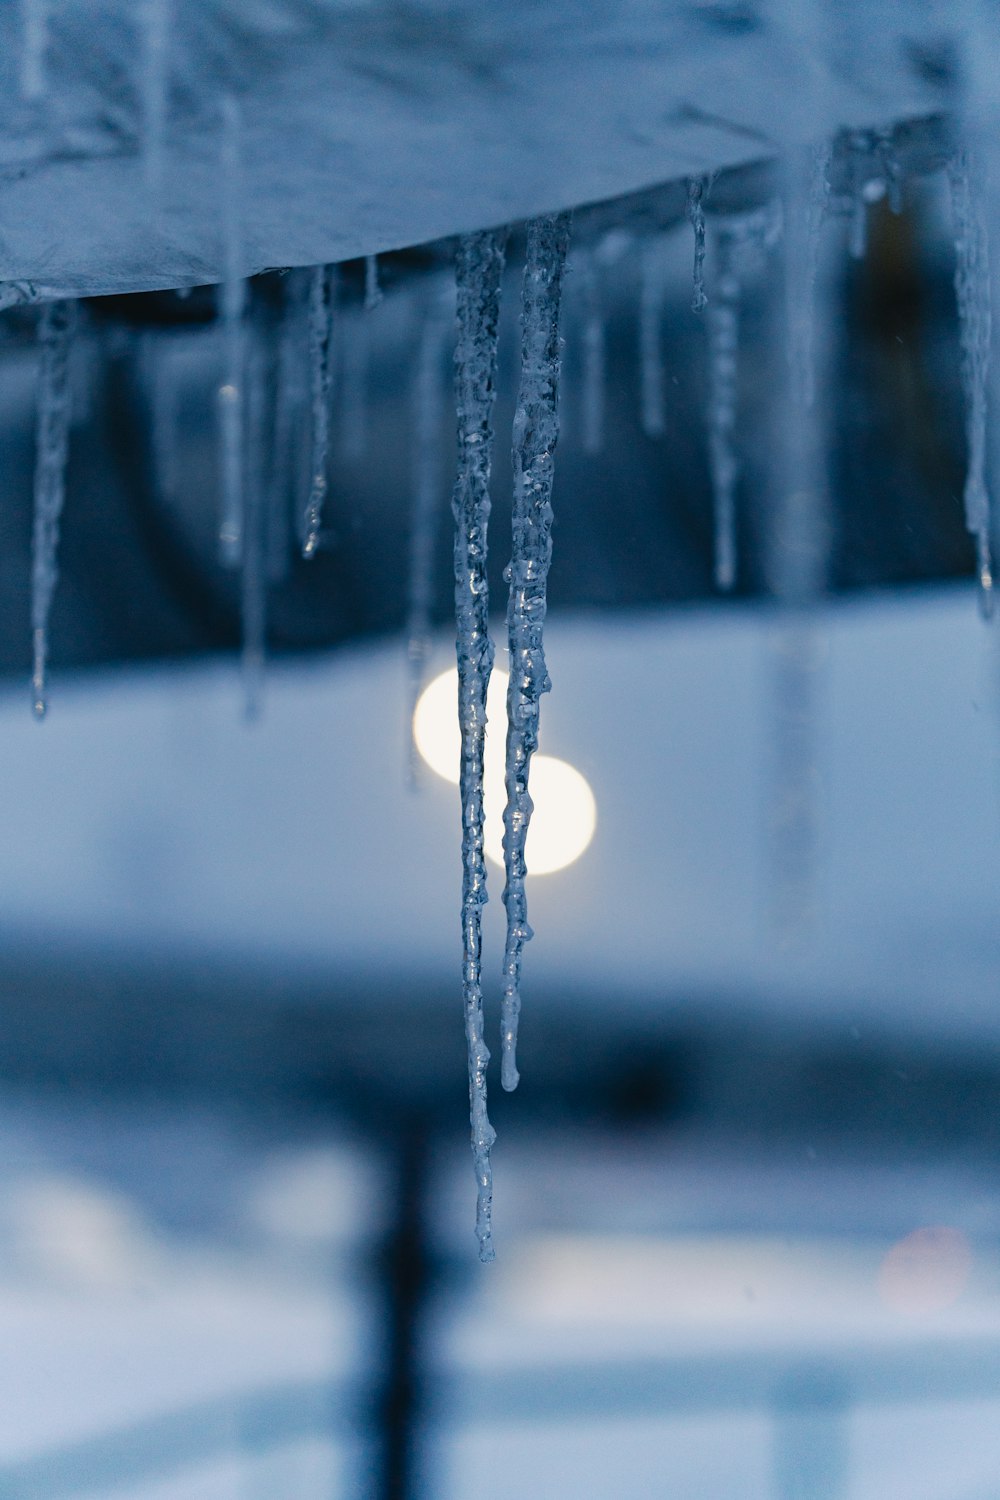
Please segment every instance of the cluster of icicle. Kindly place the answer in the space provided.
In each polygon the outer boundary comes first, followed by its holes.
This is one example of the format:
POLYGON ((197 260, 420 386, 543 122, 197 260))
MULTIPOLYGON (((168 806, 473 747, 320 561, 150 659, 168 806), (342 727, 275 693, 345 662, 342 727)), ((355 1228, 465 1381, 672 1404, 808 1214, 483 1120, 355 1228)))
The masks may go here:
MULTIPOLYGON (((486 569, 500 301, 505 257, 506 233, 491 231, 464 237, 457 258, 458 338, 455 360, 458 421, 458 465, 453 504, 455 523, 455 590, 461 750, 463 992, 468 1055, 472 1144, 477 1184, 476 1232, 482 1261, 493 1260, 491 1147, 496 1136, 488 1118, 486 1072, 490 1054, 485 1040, 481 976, 482 908, 486 900, 483 779, 487 692, 495 652, 488 630, 489 598, 486 569)), ((521 371, 513 430, 513 519, 507 619, 510 666, 507 705, 506 809, 504 843, 507 921, 502 1012, 502 1085, 508 1090, 517 1086, 516 1054, 522 947, 530 937, 525 892, 525 844, 532 808, 528 787, 531 757, 538 744, 539 699, 550 688, 542 643, 551 542, 554 455, 558 435, 559 313, 569 231, 568 215, 536 218, 528 224, 521 324, 521 371)))
MULTIPOLYGON (((776 200, 750 213, 713 215, 709 180, 689 183, 686 211, 694 234, 693 310, 704 316, 708 356, 707 443, 714 504, 715 583, 727 591, 738 579, 737 494, 741 471, 738 440, 739 342, 743 289, 782 241, 782 320, 787 378, 775 465, 779 478, 771 540, 771 585, 785 602, 800 606, 821 593, 827 449, 817 347, 825 338, 820 236, 829 217, 848 212, 848 251, 863 255, 868 205, 883 195, 897 212, 901 206, 901 171, 887 144, 867 153, 849 202, 834 201, 830 185, 831 148, 797 152, 786 160, 776 200)), ((413 372, 414 465, 408 634, 412 699, 420 692, 430 643, 433 557, 443 481, 437 442, 446 397, 438 374, 457 314, 455 364, 458 446, 453 512, 461 762, 463 988, 480 1257, 493 1259, 491 1148, 481 966, 482 910, 486 897, 483 828, 483 770, 487 691, 493 662, 486 567, 499 321, 507 233, 489 230, 462 238, 456 258, 456 295, 431 300, 413 372)), ((311 559, 323 545, 330 462, 330 403, 339 283, 336 265, 288 272, 272 398, 262 332, 248 319, 242 222, 241 123, 237 102, 224 99, 220 113, 224 276, 217 296, 225 365, 218 394, 221 473, 218 548, 222 564, 243 569, 244 668, 249 713, 255 712, 264 660, 268 514, 264 469, 296 493, 300 552, 311 559), (273 436, 265 465, 260 436, 266 426, 273 436)), ((540 697, 550 687, 543 646, 560 376, 560 300, 568 243, 568 216, 558 213, 528 223, 522 293, 520 379, 512 439, 514 488, 507 622, 509 654, 504 831, 506 934, 501 1011, 502 1085, 514 1089, 523 947, 530 936, 525 887, 531 760, 538 743, 540 697)), ((991 256, 985 198, 989 151, 975 139, 954 152, 949 166, 967 439, 966 523, 976 542, 981 603, 988 614, 993 589, 986 445, 991 355, 991 256)), ((40 309, 31 617, 33 711, 44 716, 50 609, 58 575, 57 552, 72 418, 70 368, 76 307, 64 299, 40 309)), ((582 249, 577 264, 583 335, 582 444, 595 452, 604 440, 605 327, 601 299, 601 267, 622 248, 606 242, 582 249)), ((776 776, 789 800, 791 841, 806 847, 807 797, 794 790, 809 759, 808 640, 800 632, 783 655, 778 710, 795 728, 778 740, 784 760, 776 776)), ((641 425, 651 437, 664 433, 665 391, 661 338, 665 278, 659 241, 648 235, 641 243, 638 324, 641 425)), ((164 0, 150 0, 147 69, 148 181, 155 191, 162 176, 164 0)), ((362 400, 364 339, 345 349, 341 378, 358 403, 362 400)), ((365 306, 380 302, 377 261, 366 263, 365 306)), ((0 287, 0 307, 33 299, 33 288, 0 287)), ((27 86, 39 88, 36 61, 27 68, 27 86)), ((352 431, 364 430, 360 405, 352 431)))

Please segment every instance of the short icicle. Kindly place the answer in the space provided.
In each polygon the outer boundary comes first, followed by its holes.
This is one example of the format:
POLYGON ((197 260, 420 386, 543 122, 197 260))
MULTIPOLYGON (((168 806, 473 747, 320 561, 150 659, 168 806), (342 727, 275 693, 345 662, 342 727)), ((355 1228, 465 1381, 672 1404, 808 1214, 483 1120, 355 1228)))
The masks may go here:
POLYGON ((273 447, 268 494, 266 526, 267 577, 272 584, 282 582, 289 574, 293 544, 293 513, 296 541, 301 548, 303 525, 307 510, 303 498, 310 494, 312 471, 309 435, 311 366, 308 331, 309 305, 312 271, 305 268, 289 270, 283 279, 281 309, 274 394, 273 447))
POLYGON ((312 420, 310 482, 302 526, 302 556, 312 558, 319 547, 324 504, 328 486, 330 398, 333 326, 336 298, 336 271, 334 267, 318 266, 311 270, 309 292, 308 331, 312 420))
POLYGON ((699 178, 689 180, 687 190, 687 214, 694 233, 694 254, 692 310, 697 313, 702 312, 708 303, 705 291, 704 266, 706 247, 706 227, 703 203, 706 187, 704 179, 699 178))
POLYGON ((486 567, 499 313, 506 235, 493 230, 465 236, 459 243, 456 268, 458 339, 454 363, 458 428, 458 466, 452 506, 456 526, 454 552, 458 679, 458 712, 461 740, 463 992, 469 1073, 471 1139, 477 1185, 476 1233, 481 1261, 493 1261, 491 1149, 496 1136, 487 1113, 486 1071, 490 1056, 484 1033, 481 979, 482 908, 487 899, 484 836, 483 776, 487 691, 495 653, 488 629, 489 600, 486 567))
POLYGON ((606 335, 598 265, 594 254, 592 250, 582 255, 578 275, 582 307, 582 423, 583 451, 591 455, 600 452, 604 444, 606 365, 606 335))
POLYGON ((248 338, 246 365, 246 445, 247 453, 241 587, 242 653, 241 668, 244 698, 244 717, 249 724, 259 719, 262 710, 266 651, 267 608, 267 578, 265 560, 265 496, 267 492, 267 430, 266 391, 268 383, 268 350, 260 329, 252 329, 248 338))
POLYGON ((415 711, 424 683, 431 639, 435 552, 444 484, 442 464, 442 432, 446 400, 445 357, 447 337, 454 321, 454 297, 437 294, 433 296, 425 313, 414 371, 413 396, 413 422, 414 438, 408 584, 407 639, 407 661, 409 681, 408 732, 410 783, 416 784, 418 759, 412 731, 415 711))
POLYGON ((661 236, 654 236, 643 243, 640 256, 639 341, 640 419, 643 432, 653 438, 662 436, 665 430, 664 374, 661 325, 663 320, 666 281, 664 247, 661 236))
POLYGON ((72 413, 69 364, 76 308, 71 301, 56 301, 42 307, 39 332, 40 354, 37 400, 31 607, 33 646, 32 704, 36 718, 43 718, 47 710, 47 668, 49 618, 58 575, 58 547, 60 522, 65 496, 65 481, 72 413))
POLYGON ((366 311, 370 311, 379 305, 383 299, 383 295, 380 285, 379 276, 378 259, 377 255, 370 255, 365 258, 365 282, 364 307, 366 311))
POLYGON ((723 591, 732 590, 736 576, 736 544, 735 499, 739 470, 734 437, 737 414, 738 360, 741 289, 735 258, 735 245, 729 232, 720 229, 714 241, 716 268, 713 297, 707 311, 707 327, 709 346, 709 389, 708 412, 709 460, 713 496, 714 530, 714 576, 716 587, 723 591))
POLYGON ((531 756, 537 747, 540 698, 550 687, 543 647, 547 579, 551 557, 552 493, 555 448, 558 436, 558 394, 560 367, 559 310, 569 231, 569 214, 537 218, 529 223, 523 284, 521 326, 521 375, 514 420, 512 462, 513 472, 512 558, 507 572, 510 587, 507 617, 509 653, 506 765, 507 802, 504 815, 505 903, 507 919, 501 1024, 502 1040, 502 1085, 507 1091, 517 1087, 516 1050, 521 1003, 520 988, 523 946, 533 936, 527 920, 525 845, 532 809, 528 786, 531 756))
POLYGON ((231 95, 222 101, 222 166, 224 278, 220 290, 220 307, 224 346, 224 379, 219 391, 219 403, 222 469, 222 501, 219 528, 220 561, 227 567, 238 567, 243 553, 244 465, 245 344, 244 317, 247 285, 242 273, 242 252, 241 123, 239 105, 231 95))
POLYGON ((965 406, 967 456, 964 501, 966 526, 976 543, 980 606, 985 618, 993 611, 993 579, 990 538, 991 506, 986 481, 987 416, 991 342, 991 304, 989 244, 983 205, 982 186, 968 150, 960 150, 948 165, 954 223, 956 264, 955 283, 961 342, 961 372, 965 406))

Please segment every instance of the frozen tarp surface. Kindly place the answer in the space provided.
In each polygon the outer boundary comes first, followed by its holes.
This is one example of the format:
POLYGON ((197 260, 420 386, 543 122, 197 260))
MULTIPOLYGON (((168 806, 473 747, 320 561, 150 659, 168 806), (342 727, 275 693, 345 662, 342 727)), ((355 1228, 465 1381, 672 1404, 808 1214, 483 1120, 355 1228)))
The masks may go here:
POLYGON ((783 1, 709 4, 696 0, 518 0, 493 8, 464 0, 100 0, 65 0, 59 7, 9 4, 0 15, 0 276, 49 293, 103 294, 219 280, 223 258, 223 120, 230 100, 239 106, 244 269, 345 260, 598 200, 763 157, 844 126, 873 128, 943 107, 947 86, 933 6, 800 6, 783 1))

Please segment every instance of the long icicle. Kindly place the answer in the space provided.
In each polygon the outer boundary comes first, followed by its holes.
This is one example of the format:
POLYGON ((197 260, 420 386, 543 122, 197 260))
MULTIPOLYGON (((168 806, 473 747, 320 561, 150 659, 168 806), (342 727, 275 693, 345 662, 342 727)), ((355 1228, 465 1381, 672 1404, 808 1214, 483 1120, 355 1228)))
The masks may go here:
POLYGON ((225 374, 219 395, 222 460, 222 501, 219 531, 220 559, 225 567, 238 567, 242 556, 244 492, 244 378, 245 348, 244 315, 247 288, 242 272, 242 240, 241 127, 239 104, 229 95, 222 103, 222 184, 224 219, 224 277, 220 291, 220 307, 223 330, 225 374))
POLYGON ((456 267, 458 330, 455 371, 458 430, 458 467, 452 507, 456 526, 454 552, 458 679, 458 712, 461 740, 463 995, 469 1071, 471 1141, 477 1185, 476 1233, 481 1261, 493 1261, 491 1149, 496 1136, 487 1113, 486 1071, 490 1056, 484 1033, 481 979, 482 908, 487 899, 484 836, 483 774, 487 691, 495 653, 488 629, 489 596, 486 569, 499 311, 506 238, 502 232, 488 231, 464 237, 459 244, 456 267))
POLYGON ((331 361, 333 342, 333 322, 336 292, 336 272, 334 267, 317 266, 311 271, 308 318, 312 421, 310 485, 302 525, 302 553, 304 558, 313 558, 319 546, 324 502, 328 486, 331 361))
POLYGON ((70 301, 57 301, 43 306, 39 328, 40 356, 37 403, 31 611, 33 646, 32 702, 35 715, 41 720, 47 711, 46 681, 49 617, 58 575, 58 546, 60 521, 65 495, 65 480, 72 412, 69 364, 76 306, 70 301))
POLYGON ((990 499, 986 483, 987 410, 991 344, 991 300, 989 247, 980 186, 967 150, 959 151, 948 166, 954 222, 956 263, 955 285, 960 327, 962 385, 965 399, 967 458, 964 498, 966 526, 976 542, 981 611, 986 618, 993 610, 993 582, 990 537, 990 499))
POLYGON ((523 947, 533 934, 527 920, 525 845, 532 809, 528 787, 531 756, 537 747, 540 696, 550 688, 543 647, 547 579, 551 557, 552 495, 555 449, 558 436, 558 394, 560 367, 559 311, 570 224, 568 213, 538 218, 529 222, 522 297, 520 382, 513 428, 513 486, 512 557, 508 572, 510 589, 507 616, 509 653, 506 765, 507 804, 504 815, 505 903, 507 919, 501 1024, 502 1040, 502 1085, 507 1091, 517 1087, 516 1049, 521 1002, 520 987, 523 947))
POLYGON ((709 461, 713 493, 714 525, 714 577, 717 588, 726 592, 734 586, 736 575, 735 495, 739 472, 734 437, 737 412, 738 358, 741 287, 735 264, 733 239, 727 230, 719 230, 714 241, 716 265, 715 292, 707 311, 707 326, 709 345, 709 390, 708 413, 709 461))
POLYGON ((413 399, 414 448, 408 582, 407 659, 410 691, 408 722, 409 766, 411 784, 416 782, 418 757, 413 737, 412 726, 430 652, 434 575, 435 545, 439 532, 439 512, 443 491, 441 434, 445 410, 445 342, 454 317, 454 297, 435 294, 425 314, 414 374, 413 399))

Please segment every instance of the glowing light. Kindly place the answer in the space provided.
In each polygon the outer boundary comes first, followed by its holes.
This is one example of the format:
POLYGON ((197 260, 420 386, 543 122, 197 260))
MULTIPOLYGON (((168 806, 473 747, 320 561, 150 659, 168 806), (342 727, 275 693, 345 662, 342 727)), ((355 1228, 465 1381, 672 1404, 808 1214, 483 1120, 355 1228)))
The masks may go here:
MULTIPOLYGON (((577 769, 563 760, 537 753, 532 759, 530 787, 535 808, 529 829, 526 851, 529 875, 552 874, 577 860, 591 842, 596 826, 596 803, 590 785, 577 769)), ((422 693, 414 714, 413 729, 415 745, 427 765, 442 778, 456 785, 459 779, 460 741, 457 720, 458 672, 451 668, 434 679, 422 693)), ((493 672, 487 699, 487 733, 485 763, 485 853, 493 862, 502 865, 503 810, 505 805, 504 764, 507 676, 501 672, 493 672)))
POLYGON ((972 1266, 972 1252, 965 1236, 959 1229, 948 1226, 928 1226, 917 1229, 894 1244, 883 1258, 878 1277, 879 1292, 885 1302, 899 1311, 911 1315, 929 1314, 949 1307, 959 1298, 967 1283, 972 1266))

